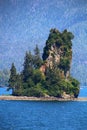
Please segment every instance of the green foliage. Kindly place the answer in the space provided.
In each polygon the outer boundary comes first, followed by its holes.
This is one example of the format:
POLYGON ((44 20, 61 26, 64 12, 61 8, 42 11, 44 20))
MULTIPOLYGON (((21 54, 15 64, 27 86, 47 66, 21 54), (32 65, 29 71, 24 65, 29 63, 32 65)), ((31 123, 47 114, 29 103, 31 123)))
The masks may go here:
POLYGON ((60 61, 59 68, 63 70, 64 70, 65 74, 66 74, 66 73, 70 68, 70 60, 69 59, 65 57, 66 58, 61 58, 60 61))
POLYGON ((49 50, 51 47, 51 46, 55 44, 58 48, 59 48, 63 47, 67 49, 67 50, 63 51, 67 53, 68 50, 69 49, 73 48, 72 47, 72 41, 71 41, 74 37, 74 35, 70 32, 69 32, 66 30, 65 29, 62 33, 55 29, 51 29, 50 32, 48 39, 46 42, 46 46, 44 47, 43 56, 42 55, 43 60, 46 60, 49 55, 49 50))
POLYGON ((37 83, 41 83, 42 81, 43 79, 44 81, 44 76, 42 74, 39 69, 36 69, 35 71, 34 69, 33 80, 36 86, 37 83))
POLYGON ((40 56, 40 51, 37 45, 36 44, 36 49, 35 47, 34 51, 33 61, 34 63, 33 62, 35 69, 39 69, 42 64, 42 60, 40 56))
POLYGON ((43 60, 46 60, 48 58, 49 54, 49 48, 50 50, 49 46, 45 46, 44 48, 44 52, 42 56, 43 60))
POLYGON ((73 86, 73 92, 75 97, 77 98, 79 93, 80 88, 79 85, 80 85, 79 81, 74 78, 70 77, 70 81, 73 86))
POLYGON ((64 93, 68 94, 75 97, 78 97, 79 91, 79 82, 75 79, 69 76, 68 77, 68 78, 66 77, 67 71, 70 71, 70 67, 72 56, 72 41, 71 41, 74 37, 72 33, 67 31, 68 30, 64 30, 62 33, 55 29, 51 29, 50 32, 49 36, 46 42, 46 46, 44 48, 43 57, 43 61, 41 58, 39 49, 37 45, 36 46, 34 50, 34 55, 29 51, 30 52, 26 52, 25 59, 24 57, 23 71, 19 74, 16 73, 16 69, 14 65, 15 64, 12 64, 10 77, 9 82, 9 88, 13 89, 13 95, 22 96, 31 96, 42 97, 48 95, 46 96, 62 97, 64 93), (60 55, 60 62, 57 64, 55 61, 55 52, 51 54, 51 57, 53 57, 52 62, 53 62, 53 66, 47 67, 46 64, 46 59, 48 58, 50 49, 51 49, 51 46, 55 47, 59 50, 57 50, 60 55), (43 63, 43 66, 46 66, 45 70, 45 74, 43 71, 41 73, 40 66, 41 68, 43 63))
POLYGON ((53 69, 47 68, 46 73, 46 78, 45 85, 45 89, 49 90, 48 91, 48 93, 47 94, 51 96, 60 97, 61 97, 62 93, 62 91, 59 85, 61 78, 59 70, 55 68, 53 69))
POLYGON ((21 75, 17 74, 16 76, 15 87, 13 94, 13 95, 20 96, 22 91, 23 86, 22 81, 21 75))
POLYGON ((27 82, 28 78, 32 76, 33 72, 33 57, 30 51, 29 50, 29 54, 27 51, 24 59, 24 66, 23 64, 24 68, 22 73, 23 77, 23 81, 26 82, 27 82))
POLYGON ((16 86, 16 82, 17 76, 16 69, 14 65, 14 64, 13 62, 10 70, 10 73, 11 71, 9 82, 8 80, 9 84, 8 89, 12 89, 12 92, 13 94, 16 86))
POLYGON ((30 96, 33 96, 40 97, 44 96, 44 94, 41 88, 41 86, 37 85, 36 87, 32 88, 29 90, 30 96))

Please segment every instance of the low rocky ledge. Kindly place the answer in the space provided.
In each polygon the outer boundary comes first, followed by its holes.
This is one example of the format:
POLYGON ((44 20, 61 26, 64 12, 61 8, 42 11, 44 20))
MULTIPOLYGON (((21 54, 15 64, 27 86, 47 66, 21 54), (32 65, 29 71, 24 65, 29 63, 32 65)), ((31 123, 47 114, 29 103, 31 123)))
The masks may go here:
POLYGON ((35 101, 73 101, 78 99, 72 98, 63 98, 49 97, 38 97, 40 98, 36 97, 32 97, 22 96, 0 96, 0 100, 22 100, 35 101))
POLYGON ((0 96, 0 100, 23 100, 27 101, 25 100, 30 101, 87 101, 87 97, 71 98, 63 98, 49 97, 38 97, 40 98, 36 97, 32 97, 22 96, 0 96))

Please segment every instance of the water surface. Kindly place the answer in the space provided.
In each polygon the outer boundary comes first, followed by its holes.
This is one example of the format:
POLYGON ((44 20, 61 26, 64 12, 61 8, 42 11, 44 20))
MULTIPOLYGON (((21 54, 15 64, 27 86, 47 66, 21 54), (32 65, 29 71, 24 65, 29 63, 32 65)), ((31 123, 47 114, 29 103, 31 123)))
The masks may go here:
POLYGON ((12 90, 7 91, 7 87, 0 87, 0 96, 3 95, 8 95, 12 94, 12 90))
POLYGON ((0 101, 0 130, 87 130, 87 102, 44 102, 20 101, 0 101))
MULTIPOLYGON (((87 102, 75 101, 77 102, 52 102, 30 101, 0 101, 0 130, 87 130, 87 102)), ((79 96, 82 97, 86 96, 87 92, 87 88, 81 88, 81 90, 79 96)), ((2 90, 1 92, 3 92, 2 90)))

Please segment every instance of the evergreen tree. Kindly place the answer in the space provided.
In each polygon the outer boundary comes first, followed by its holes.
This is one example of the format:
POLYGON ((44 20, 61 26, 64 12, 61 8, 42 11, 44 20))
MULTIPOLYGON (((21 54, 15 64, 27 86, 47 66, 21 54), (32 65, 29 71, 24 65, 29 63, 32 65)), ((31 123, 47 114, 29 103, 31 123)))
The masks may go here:
POLYGON ((40 56, 40 51, 38 47, 38 46, 37 44, 34 50, 34 59, 33 59, 34 61, 34 65, 35 69, 41 68, 40 67, 42 63, 42 60, 40 56))
POLYGON ((25 83, 28 79, 28 78, 32 76, 33 70, 32 64, 33 60, 32 62, 32 56, 31 52, 28 53, 27 51, 25 57, 24 61, 24 65, 22 66, 24 66, 23 73, 23 80, 25 83))
POLYGON ((22 91, 23 87, 22 78, 20 74, 17 74, 16 78, 15 89, 13 95, 19 96, 22 95, 22 91))
POLYGON ((16 80, 17 76, 16 69, 14 64, 13 62, 10 70, 10 77, 8 83, 9 81, 9 84, 8 89, 12 89, 12 95, 14 93, 16 86, 16 80))
POLYGON ((30 51, 28 52, 30 53, 26 52, 26 55, 24 61, 24 68, 22 73, 23 81, 24 86, 28 87, 32 86, 29 84, 31 84, 33 75, 33 57, 30 51))
POLYGON ((60 88, 59 87, 59 83, 61 80, 60 73, 58 69, 56 68, 53 69, 47 68, 46 73, 46 83, 45 87, 48 91, 48 95, 53 96, 57 96, 55 97, 60 96, 61 96, 60 88))

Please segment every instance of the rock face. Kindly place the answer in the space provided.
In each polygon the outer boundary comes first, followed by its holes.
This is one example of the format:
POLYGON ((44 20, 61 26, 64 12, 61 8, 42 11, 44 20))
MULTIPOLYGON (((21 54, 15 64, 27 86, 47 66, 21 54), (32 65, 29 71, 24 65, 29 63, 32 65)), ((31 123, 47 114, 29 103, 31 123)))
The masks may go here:
POLYGON ((44 48, 43 55, 44 64, 42 67, 43 69, 43 66, 45 67, 44 71, 42 71, 46 77, 46 81, 48 86, 47 86, 50 92, 50 95, 63 98, 66 99, 71 98, 78 97, 79 89, 79 82, 70 75, 70 70, 72 58, 72 40, 74 37, 72 33, 67 31, 68 30, 64 30, 62 33, 55 29, 51 29, 50 32, 49 36, 46 42, 46 44, 44 48), (51 85, 51 89, 50 87, 51 85))
MULTIPOLYGON (((53 68, 54 64, 58 66, 59 64, 60 66, 60 61, 62 57, 64 52, 60 49, 62 48, 58 48, 55 44, 53 45, 52 45, 49 51, 49 55, 47 59, 46 60, 46 66, 48 67, 53 68)), ((70 75, 70 67, 65 73, 65 77, 68 78, 70 75)), ((61 72, 64 76, 64 70, 63 70, 61 72)), ((71 65, 71 61, 69 58, 70 62, 70 63, 69 67, 71 65)))
POLYGON ((46 58, 48 68, 50 65, 51 69, 53 67, 53 63, 54 61, 57 65, 58 64, 60 63, 60 59, 61 55, 60 50, 56 47, 55 43, 54 45, 52 45, 50 50, 49 51, 49 55, 47 59, 46 58))
POLYGON ((44 49, 43 58, 46 62, 46 66, 51 68, 56 67, 61 70, 61 74, 65 76, 66 78, 67 79, 70 75, 70 69, 72 57, 72 44, 71 40, 73 37, 73 35, 69 32, 66 31, 68 30, 64 30, 63 34, 62 32, 61 34, 58 30, 54 29, 50 31, 50 34, 47 41, 46 40, 46 45, 44 49))
POLYGON ((63 99, 67 99, 74 98, 74 96, 72 95, 66 94, 66 92, 63 92, 62 97, 63 99))

